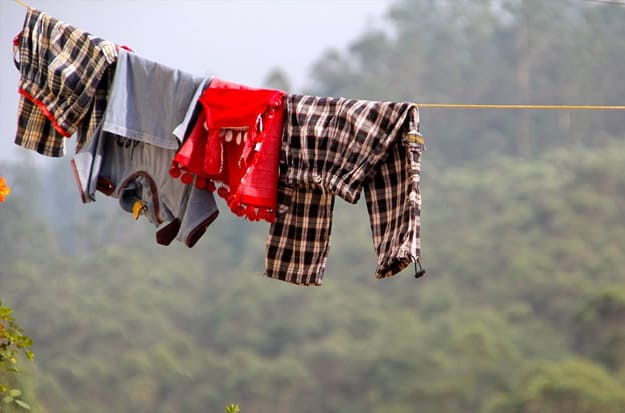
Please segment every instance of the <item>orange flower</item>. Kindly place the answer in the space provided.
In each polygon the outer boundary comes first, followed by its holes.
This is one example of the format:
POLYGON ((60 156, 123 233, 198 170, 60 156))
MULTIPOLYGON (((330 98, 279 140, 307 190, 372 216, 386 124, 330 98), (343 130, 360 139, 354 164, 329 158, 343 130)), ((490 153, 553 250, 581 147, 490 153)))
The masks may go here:
POLYGON ((9 187, 6 183, 3 177, 0 176, 0 202, 4 202, 6 196, 8 196, 10 192, 10 188, 9 187))

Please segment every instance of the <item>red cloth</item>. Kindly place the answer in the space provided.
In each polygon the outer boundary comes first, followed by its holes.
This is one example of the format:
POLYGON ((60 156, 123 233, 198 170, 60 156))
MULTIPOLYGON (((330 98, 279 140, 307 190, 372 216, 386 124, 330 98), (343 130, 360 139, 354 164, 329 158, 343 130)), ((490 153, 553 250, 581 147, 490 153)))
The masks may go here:
POLYGON ((253 221, 263 220, 274 222, 277 203, 278 167, 284 117, 283 92, 278 90, 254 89, 214 78, 199 99, 202 109, 198 118, 182 146, 173 159, 170 174, 188 184, 195 181, 198 187, 214 191, 216 182, 223 183, 217 193, 226 200, 232 212, 239 216, 244 216, 253 221))

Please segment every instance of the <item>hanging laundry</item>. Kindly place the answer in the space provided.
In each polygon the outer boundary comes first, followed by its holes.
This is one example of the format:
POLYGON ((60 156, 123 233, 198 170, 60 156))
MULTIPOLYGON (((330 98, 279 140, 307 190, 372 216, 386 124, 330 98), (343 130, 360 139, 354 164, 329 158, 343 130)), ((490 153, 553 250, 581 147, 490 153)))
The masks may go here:
POLYGON ((64 156, 65 138, 77 134, 76 154, 71 162, 83 202, 94 202, 96 190, 118 199, 121 207, 136 219, 143 215, 158 228, 155 241, 166 246, 175 239, 192 248, 219 213, 212 192, 217 191, 236 215, 271 222, 266 245, 265 275, 299 285, 322 285, 328 252, 336 194, 354 205, 364 190, 377 263, 375 277, 388 278, 420 260, 420 162, 425 146, 419 131, 419 112, 415 104, 404 102, 383 102, 286 94, 280 90, 256 89, 226 81, 195 76, 148 60, 33 9, 28 10, 22 32, 14 40, 14 62, 20 71, 17 144, 48 156, 64 156))
POLYGON ((195 179, 196 186, 207 189, 212 192, 216 190, 216 182, 221 183, 218 194, 225 199, 232 212, 239 216, 244 216, 253 221, 263 220, 271 222, 275 219, 275 215, 278 179, 278 166, 284 114, 283 99, 285 93, 277 90, 255 89, 213 78, 209 86, 199 98, 200 112, 182 147, 173 160, 170 173, 173 177, 181 179, 185 184, 189 184, 195 179))
POLYGON ((78 150, 86 139, 92 135, 101 119, 106 103, 106 92, 109 85, 106 80, 106 73, 111 71, 117 55, 117 47, 114 43, 95 37, 90 34, 56 19, 36 9, 28 8, 22 32, 14 40, 14 61, 20 72, 19 86, 18 125, 15 141, 17 145, 47 156, 58 157, 65 155, 65 139, 76 133, 78 150))
POLYGON ((83 202, 94 202, 96 190, 118 199, 122 208, 137 218, 142 214, 157 227, 166 222, 156 233, 156 239, 159 244, 168 245, 175 238, 192 248, 219 213, 213 195, 207 191, 184 185, 169 176, 169 168, 181 142, 172 132, 185 118, 187 109, 202 93, 211 79, 195 76, 163 65, 120 49, 107 107, 101 124, 95 134, 73 158, 72 164, 83 202))
POLYGON ((419 111, 413 103, 379 102, 338 98, 297 95, 288 95, 285 100, 285 122, 281 153, 277 219, 270 227, 267 243, 265 275, 295 284, 308 285, 321 285, 328 255, 335 194, 355 205, 364 189, 377 262, 376 277, 381 278, 392 276, 420 258, 420 159, 425 146, 419 131, 419 111))

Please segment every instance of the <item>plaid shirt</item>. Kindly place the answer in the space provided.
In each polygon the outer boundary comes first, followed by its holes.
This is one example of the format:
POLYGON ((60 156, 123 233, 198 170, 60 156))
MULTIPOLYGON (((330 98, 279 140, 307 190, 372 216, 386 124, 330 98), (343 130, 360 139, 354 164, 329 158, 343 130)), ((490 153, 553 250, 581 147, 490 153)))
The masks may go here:
POLYGON ((114 63, 117 51, 113 43, 105 41, 64 23, 38 10, 29 8, 26 17, 22 33, 17 37, 14 46, 14 54, 20 53, 16 64, 20 71, 19 89, 18 124, 15 142, 19 146, 36 151, 41 154, 56 157, 63 156, 65 151, 65 138, 77 133, 77 148, 93 133, 106 107, 106 92, 109 81, 102 81, 103 77, 110 77, 110 66, 114 63))
POLYGON ((340 98, 288 95, 285 102, 285 125, 281 153, 277 221, 271 225, 267 243, 265 270, 267 276, 296 284, 309 285, 321 285, 328 253, 335 193, 352 204, 357 202, 364 187, 374 246, 378 259, 376 277, 381 278, 392 276, 420 258, 420 216, 421 200, 419 186, 421 155, 424 149, 423 141, 419 133, 419 115, 417 107, 410 103, 378 102, 340 98))

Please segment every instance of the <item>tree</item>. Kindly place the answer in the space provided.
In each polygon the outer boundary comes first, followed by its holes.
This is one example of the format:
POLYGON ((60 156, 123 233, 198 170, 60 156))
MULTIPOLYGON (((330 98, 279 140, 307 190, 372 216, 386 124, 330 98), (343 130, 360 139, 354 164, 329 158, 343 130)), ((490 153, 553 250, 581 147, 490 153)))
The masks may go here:
POLYGON ((567 360, 562 362, 548 362, 540 363, 528 369, 523 378, 513 392, 495 397, 487 410, 488 413, 557 413, 561 412, 574 413, 619 413, 625 410, 625 388, 601 367, 588 361, 578 360, 567 360))
POLYGON ((263 83, 268 88, 281 90, 287 93, 291 91, 291 84, 287 74, 279 68, 275 68, 267 74, 263 83))
POLYGON ((13 377, 9 376, 20 372, 18 360, 20 355, 24 355, 28 360, 34 360, 34 355, 30 349, 32 342, 31 338, 24 334, 12 316, 13 310, 6 306, 4 306, 0 300, 0 395, 2 403, 0 407, 1 412, 4 404, 5 408, 11 405, 15 405, 30 411, 30 405, 20 398, 22 394, 21 390, 12 388, 13 377))
POLYGON ((577 349, 595 360, 612 371, 625 371, 625 314, 625 288, 611 288, 608 290, 600 291, 594 294, 585 304, 577 316, 577 331, 575 337, 575 344, 577 349))
MULTIPOLYGON (((399 0, 389 11, 390 31, 370 31, 354 41, 346 53, 330 51, 320 58, 313 69, 312 92, 324 95, 381 100, 404 100, 416 102, 457 103, 591 104, 621 104, 625 89, 618 67, 623 67, 624 44, 618 40, 624 36, 625 8, 570 0, 464 0, 451 2, 443 0, 399 0)), ((423 109, 422 126, 425 137, 437 141, 430 148, 427 158, 454 164, 485 159, 495 153, 535 157, 549 147, 603 141, 607 136, 618 137, 625 132, 621 113, 553 111, 447 110, 423 109)))

